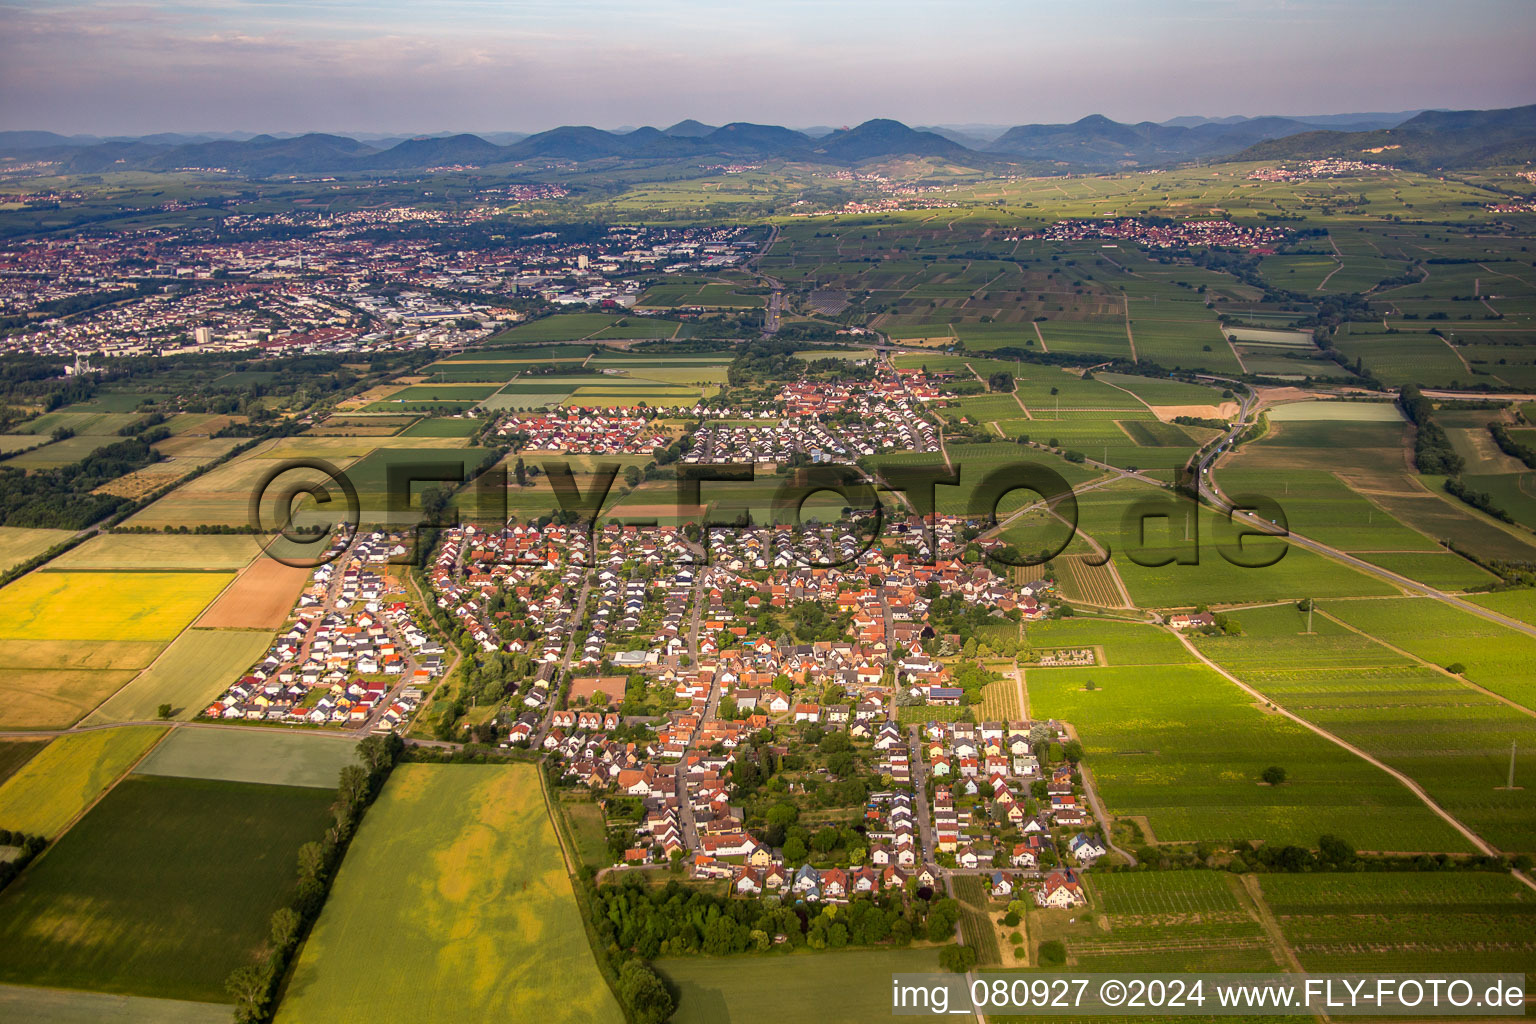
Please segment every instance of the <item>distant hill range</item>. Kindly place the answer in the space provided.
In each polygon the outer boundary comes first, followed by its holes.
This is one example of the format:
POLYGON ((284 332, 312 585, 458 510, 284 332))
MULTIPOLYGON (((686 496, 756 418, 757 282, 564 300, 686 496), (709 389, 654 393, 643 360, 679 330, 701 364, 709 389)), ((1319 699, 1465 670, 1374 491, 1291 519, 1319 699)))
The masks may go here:
POLYGON ((1364 131, 1312 131, 1259 142, 1233 157, 1242 160, 1284 160, 1341 157, 1370 160, 1417 170, 1523 163, 1536 158, 1536 104, 1499 110, 1425 111, 1393 127, 1364 131))
POLYGON ((1306 117, 1177 118, 1164 123, 1123 124, 1096 114, 1069 124, 1024 124, 993 134, 997 126, 955 125, 919 129, 888 119, 871 120, 850 128, 800 130, 742 122, 713 126, 689 119, 669 127, 611 131, 585 126, 564 126, 527 136, 511 133, 355 137, 316 133, 288 136, 173 132, 134 138, 66 136, 44 131, 0 131, 0 158, 24 162, 50 161, 65 173, 97 173, 120 170, 172 171, 187 168, 216 168, 251 176, 327 173, 388 173, 454 166, 494 167, 520 163, 585 162, 755 162, 773 160, 852 166, 905 157, 934 158, 972 167, 1021 166, 1032 171, 1069 170, 1102 171, 1175 165, 1201 159, 1275 160, 1368 154, 1372 160, 1416 168, 1449 167, 1528 159, 1536 149, 1536 106, 1490 111, 1436 111, 1306 117))

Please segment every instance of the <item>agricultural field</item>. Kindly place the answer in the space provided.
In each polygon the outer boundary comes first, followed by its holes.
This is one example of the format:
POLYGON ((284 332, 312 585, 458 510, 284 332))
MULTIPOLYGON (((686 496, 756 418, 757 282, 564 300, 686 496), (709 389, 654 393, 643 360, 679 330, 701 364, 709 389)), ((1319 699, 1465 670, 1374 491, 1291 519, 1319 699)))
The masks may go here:
POLYGON ((170 999, 22 986, 0 985, 0 1017, 46 1024, 96 1024, 107 1019, 117 1024, 226 1024, 231 1015, 227 1004, 170 999))
POLYGON ((173 718, 185 721, 198 715, 206 704, 255 663, 265 652, 272 640, 271 634, 261 631, 192 628, 185 631, 175 640, 146 668, 86 717, 84 724, 89 725, 151 720, 157 717, 160 705, 167 703, 173 707, 173 718))
POLYGON ((1284 511, 1289 528, 1302 536, 1351 553, 1398 553, 1437 552, 1443 550, 1432 538, 1406 527, 1333 474, 1323 470, 1293 470, 1278 479, 1268 470, 1232 468, 1219 472, 1220 485, 1229 496, 1260 495, 1276 501, 1284 511))
POLYGON ((91 538, 48 563, 47 570, 195 570, 222 571, 243 569, 260 552, 260 540, 250 535, 102 533, 91 538))
MULTIPOLYGON (((1276 538, 1248 536, 1237 550, 1237 527, 1212 510, 1135 483, 1117 483, 1078 495, 1079 528, 1113 553, 1114 566, 1136 606, 1147 608, 1189 607, 1316 596, 1388 595, 1396 591, 1388 584, 1276 538), (1180 565, 1178 558, 1199 560, 1180 565), (1167 560, 1167 565, 1146 564, 1167 560)), ((1276 497, 1284 505, 1284 494, 1276 497)))
POLYGON ((341 769, 356 762, 356 737, 336 733, 306 730, 246 729, 213 727, 178 728, 133 768, 135 774, 335 790, 341 769))
MULTIPOLYGON (((1241 610, 1243 635, 1196 639, 1201 651, 1271 700, 1373 755, 1415 780, 1443 807, 1498 848, 1513 851, 1536 850, 1536 792, 1505 789, 1511 742, 1527 753, 1517 771, 1536 771, 1536 719, 1459 679, 1348 628, 1325 612, 1315 612, 1309 634, 1306 615, 1291 604, 1241 610)), ((1339 602, 1348 605, 1373 605, 1381 602, 1339 602)))
POLYGON ((1416 850, 1426 847, 1465 852, 1467 843, 1389 775, 1251 699, 1219 674, 1201 664, 1168 632, 1146 625, 1076 620, 1028 625, 1028 638, 1034 648, 1103 645, 1107 667, 1028 669, 1030 709, 1036 718, 1055 717, 1075 725, 1111 814, 1144 816, 1156 840, 1164 842, 1251 840, 1312 846, 1323 832, 1349 836, 1361 849, 1416 850), (1272 764, 1287 768, 1291 778, 1278 788, 1261 783, 1259 773, 1272 764))
POLYGON ((1505 971, 1527 973, 1536 968, 1536 894, 1509 875, 1472 873, 1445 874, 1419 873, 1312 875, 1273 874, 1257 876, 1264 898, 1280 924, 1285 939, 1307 971, 1407 972, 1412 971, 1505 971))
POLYGON ((45 739, 35 740, 0 740, 0 784, 10 777, 46 746, 49 741, 45 739))
POLYGON ((157 743, 167 730, 163 727, 143 726, 87 731, 59 737, 25 763, 0 786, 0 820, 4 827, 51 837, 58 834, 157 743))
POLYGON ((419 420, 399 433, 401 437, 469 437, 478 431, 483 425, 483 421, 475 418, 429 418, 419 420))
POLYGON ((85 572, 33 572, 0 591, 0 613, 7 619, 0 627, 0 653, 9 654, 10 670, 0 680, 0 725, 16 728, 58 728, 70 726, 135 677, 233 577, 227 573, 85 572))
POLYGON ((0 590, 0 640, 170 641, 235 577, 231 573, 143 572, 117 574, 85 572, 48 572, 30 574, 0 590))
MULTIPOLYGON (((626 318, 605 314, 581 313, 561 313, 517 325, 490 338, 476 348, 475 353, 481 354, 501 346, 577 340, 592 337, 626 318)), ((666 323, 675 330, 679 326, 674 322, 657 320, 657 324, 666 323)), ((654 336, 646 332, 635 336, 654 336)))
POLYGON ((43 553, 52 547, 73 537, 73 531, 0 526, 0 573, 5 572, 43 553))
POLYGON ((1468 598, 1472 602, 1513 619, 1536 625, 1536 591, 1528 590, 1513 590, 1494 593, 1473 595, 1468 598))
POLYGON ((1013 670, 1011 666, 1004 670, 1005 678, 987 684, 982 691, 982 702, 981 715, 983 721, 1013 721, 1022 719, 1026 716, 1020 702, 1019 687, 1012 675, 1013 670))
POLYGON ((361 1014, 374 1021, 418 1021, 452 1006, 453 1015, 484 1019, 574 1019, 620 1022, 623 1017, 599 972, 587 942, 558 841, 544 806, 536 766, 399 765, 361 826, 313 933, 304 946, 277 1021, 304 1022, 361 1014), (378 883, 388 878, 398 898, 379 900, 378 883))
MULTIPOLYGON (((686 307, 743 309, 748 308, 761 308, 767 304, 763 294, 743 294, 735 290, 736 285, 703 281, 671 283, 653 286, 641 294, 636 304, 637 308, 667 308, 686 307)), ((631 337, 668 335, 635 334, 631 337)), ((637 318, 631 324, 644 323, 637 318)), ((628 329, 615 327, 613 331, 628 329)))
POLYGON ((215 628, 272 630, 285 623, 292 613, 296 600, 311 576, 311 571, 300 566, 291 566, 267 557, 260 557, 250 564, 218 598, 211 603, 194 624, 200 628, 215 628))
POLYGON ((888 1001, 883 1003, 892 972, 934 972, 938 970, 937 948, 837 951, 794 956, 742 956, 722 959, 699 956, 658 960, 654 966, 677 989, 675 1024, 813 1024, 824 1021, 867 1020, 871 1014, 888 1012, 888 1001))
POLYGON ((1536 639, 1473 614, 1427 598, 1402 598, 1384 601, 1323 602, 1322 608, 1343 622, 1387 644, 1393 645, 1424 661, 1443 667, 1461 663, 1465 679, 1529 709, 1536 709, 1536 678, 1529 669, 1536 661, 1536 639))
POLYGON ((1427 334, 1364 334, 1353 331, 1335 340, 1335 347, 1352 362, 1357 359, 1380 380, 1393 387, 1411 383, 1435 387, 1458 387, 1474 385, 1478 379, 1478 372, 1460 356, 1454 347, 1440 337, 1427 334))
POLYGON ((232 970, 254 960, 265 944, 272 912, 290 902, 297 879, 295 864, 299 846, 323 834, 334 794, 323 790, 134 775, 118 785, 0 897, 0 940, 10 952, 0 963, 0 982, 210 1001, 226 1001, 224 981, 232 970))
MULTIPOLYGON (((1089 875, 1092 903, 1101 914, 1096 927, 1063 929, 1070 966, 1083 971, 1276 971, 1282 964, 1260 923, 1251 900, 1237 877, 1217 872, 1195 871, 1089 875)), ((1050 919, 1045 914, 1030 914, 1031 924, 1036 917, 1050 919)))

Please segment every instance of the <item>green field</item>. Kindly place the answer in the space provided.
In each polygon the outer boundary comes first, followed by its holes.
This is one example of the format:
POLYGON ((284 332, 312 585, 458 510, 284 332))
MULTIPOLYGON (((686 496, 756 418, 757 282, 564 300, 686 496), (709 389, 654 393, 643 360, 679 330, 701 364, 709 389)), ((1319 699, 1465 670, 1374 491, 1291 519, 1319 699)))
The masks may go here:
POLYGON ((659 960, 654 966, 677 990, 677 1009, 672 1019, 675 1024, 815 1024, 822 1021, 849 1024, 889 1014, 890 975, 894 972, 932 973, 938 970, 937 948, 838 951, 789 956, 694 957, 659 960))
POLYGON ((1259 875, 1263 896, 1280 923, 1285 938, 1307 971, 1407 972, 1412 971, 1506 971, 1528 973, 1536 969, 1536 894, 1509 875, 1474 873, 1444 874, 1430 873, 1350 874, 1332 875, 1259 875))
POLYGON ((90 731, 61 736, 29 760, 0 786, 0 827, 53 837, 61 831, 145 754, 166 732, 165 728, 144 726, 90 731))
POLYGON ((1089 971, 1276 971, 1281 965, 1259 922, 1250 909, 1251 902, 1237 877, 1218 872, 1193 871, 1126 874, 1092 873, 1089 878, 1094 906, 1104 915, 1102 928, 1071 931, 1065 941, 1075 969, 1089 971))
POLYGON ((569 313, 554 315, 515 326, 488 339, 476 351, 481 352, 499 345, 561 341, 571 341, 589 337, 616 323, 621 317, 605 314, 581 313, 569 313))
POLYGON ((295 883, 298 846, 323 834, 334 794, 321 790, 184 779, 132 777, 122 782, 0 897, 0 942, 9 952, 0 961, 0 982, 224 1002, 224 980, 234 968, 254 961, 266 941, 270 914, 290 901, 295 883))
POLYGON ((1225 400, 1220 389, 1170 379, 1103 373, 1095 375, 1095 379, 1131 392, 1149 405, 1219 405, 1225 400))
POLYGON ((355 737, 311 731, 199 727, 177 729, 134 768, 135 774, 206 779, 334 790, 342 767, 355 763, 355 737))
POLYGON ((1151 626, 1079 620, 1029 624, 1027 636, 1034 647, 1104 646, 1108 666, 1091 668, 1028 669, 1027 682, 1032 716, 1059 718, 1075 725, 1109 811, 1118 815, 1144 815, 1160 841, 1251 840, 1312 846, 1323 832, 1349 836, 1361 849, 1466 851, 1467 843, 1390 776, 1288 719, 1262 708, 1214 671, 1198 663, 1169 633, 1151 626), (1271 764, 1287 768, 1291 778, 1280 787, 1262 785, 1259 774, 1271 764))
POLYGON ((1536 625, 1536 590, 1522 589, 1470 596, 1468 600, 1510 618, 1536 625))
POLYGON ((321 916, 303 950, 276 1020, 296 1024, 360 1017, 376 1022, 475 1019, 622 1021, 623 1016, 601 977, 589 948, 556 836, 545 809, 536 766, 400 765, 361 825, 321 916), (380 899, 379 880, 389 879, 392 898, 380 899))
POLYGON ((418 421, 405 429, 399 436, 406 437, 467 437, 472 435, 484 425, 484 420, 472 418, 430 418, 418 421))
POLYGON ((1443 667, 1457 662, 1465 666, 1465 678, 1530 709, 1536 709, 1536 676, 1530 669, 1536 662, 1536 639, 1443 603, 1425 598, 1403 598, 1385 601, 1327 602, 1322 605, 1328 612, 1384 642, 1395 645, 1424 660, 1443 667))
POLYGON ((1243 636, 1200 638, 1196 644, 1207 655, 1276 702, 1412 777, 1442 806, 1497 847, 1512 851, 1536 850, 1536 790, 1504 790, 1511 742, 1525 755, 1519 774, 1536 771, 1536 719, 1462 682, 1342 626, 1322 612, 1313 615, 1312 634, 1306 634, 1306 615, 1290 605, 1241 610, 1243 636))
MULTIPOLYGON (((1119 483, 1079 495, 1080 528, 1113 551, 1114 563, 1134 601, 1139 607, 1164 608, 1318 596, 1385 595, 1394 592, 1390 585, 1309 551, 1273 538, 1247 538, 1235 551, 1237 527, 1206 506, 1198 508, 1141 484, 1119 483), (1239 563, 1271 560, 1284 547, 1284 553, 1269 566, 1251 567, 1239 563), (1136 529, 1142 515, 1139 501, 1150 501, 1143 531, 1136 529), (1181 565, 1176 559, 1185 551, 1199 562, 1181 565), (1163 566, 1143 564, 1173 558, 1163 566), (1233 558, 1222 554, 1225 545, 1233 558)), ((1271 494, 1284 508, 1291 497, 1268 487, 1259 493, 1271 494)), ((1425 538, 1412 538, 1428 549, 1433 547, 1425 538)))

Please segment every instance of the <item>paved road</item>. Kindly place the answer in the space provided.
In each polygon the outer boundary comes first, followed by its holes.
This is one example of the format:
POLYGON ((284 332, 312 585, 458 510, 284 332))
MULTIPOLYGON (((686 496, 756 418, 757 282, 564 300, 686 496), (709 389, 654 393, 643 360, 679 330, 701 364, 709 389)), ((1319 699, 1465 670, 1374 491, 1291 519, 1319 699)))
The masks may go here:
POLYGON ((926 792, 926 762, 921 755, 921 728, 915 724, 908 727, 912 779, 914 784, 920 847, 923 864, 939 872, 944 872, 934 858, 936 851, 929 798, 926 792))
POLYGON ((561 679, 569 670, 580 638, 580 628, 583 622, 594 570, 589 568, 583 571, 582 586, 573 609, 571 623, 571 636, 552 687, 549 692, 549 699, 543 711, 539 727, 530 739, 530 745, 535 749, 540 749, 551 728, 552 718, 562 686, 561 679))
POLYGON ((774 290, 771 294, 766 307, 763 334, 769 336, 775 334, 781 325, 782 321, 783 291, 774 279, 769 278, 768 281, 774 281, 774 290))
MULTIPOLYGON (((783 299, 784 285, 777 279, 755 270, 760 278, 772 288, 765 312, 763 335, 770 336, 776 333, 782 322, 783 299)), ((777 225, 771 228, 770 236, 765 242, 761 251, 750 261, 755 267, 763 255, 769 253, 779 236, 779 229, 777 225)))

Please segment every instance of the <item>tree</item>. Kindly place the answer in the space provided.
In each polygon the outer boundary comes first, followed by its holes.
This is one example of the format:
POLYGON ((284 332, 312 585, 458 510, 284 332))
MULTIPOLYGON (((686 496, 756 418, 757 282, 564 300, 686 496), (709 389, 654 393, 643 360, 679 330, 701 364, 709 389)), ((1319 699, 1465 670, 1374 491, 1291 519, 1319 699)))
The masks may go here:
POLYGON ((1280 766, 1269 766, 1262 771, 1261 778, 1267 784, 1273 786, 1277 786, 1285 782, 1287 778, 1287 773, 1286 769, 1280 766))
POLYGON ((1351 843, 1340 837, 1330 834, 1326 834, 1319 837, 1319 852, 1322 860, 1333 865, 1342 865, 1354 862, 1357 853, 1351 843))
POLYGON ((786 861, 796 863, 803 861, 807 854, 807 849, 803 840, 797 836, 790 836, 783 845, 783 854, 786 861))
POLYGON ((955 944, 947 946, 941 951, 939 959, 942 968, 953 973, 963 974, 969 971, 977 963, 977 953, 973 947, 955 944))
POLYGON ((268 968, 264 965, 248 965, 236 969, 228 977, 225 984, 226 992, 235 999, 235 1019, 242 1024, 252 1024, 265 1019, 267 1007, 270 1000, 271 978, 268 968))
POLYGON ((367 794, 370 782, 367 772, 360 765, 347 765, 340 770, 338 789, 338 805, 349 812, 360 806, 367 794))
POLYGON ((282 907, 273 913, 270 925, 270 936, 273 946, 280 950, 288 951, 297 940, 302 922, 296 911, 289 907, 282 907))
POLYGON ((663 982, 647 964, 639 960, 629 960, 619 971, 618 989, 620 997, 631 1009, 638 1024, 662 1024, 670 1018, 674 1009, 673 1001, 663 982))
POLYGON ((170 720, 174 714, 174 709, 171 703, 161 703, 158 707, 157 712, 159 720, 170 720))
POLYGON ((326 865, 326 855, 324 849, 320 843, 311 841, 300 847, 298 853, 298 870, 301 880, 316 879, 323 877, 326 865))
POLYGON ((1083 749, 1081 743, 1075 739, 1071 739, 1062 744, 1062 751, 1064 759, 1073 763, 1080 763, 1083 759, 1083 749))
POLYGON ((1039 951, 1039 962, 1041 966, 1060 966, 1066 963, 1066 952, 1064 944, 1059 940, 1049 940, 1040 944, 1039 951))

